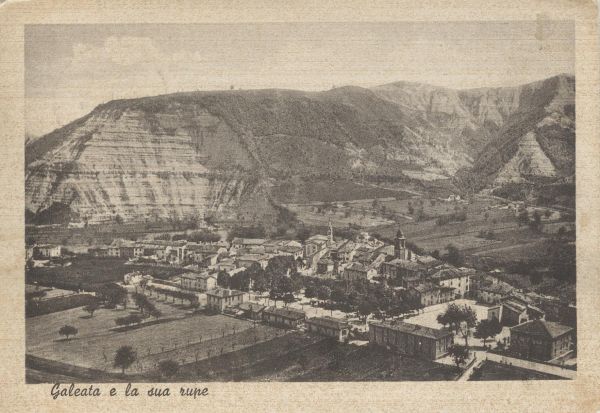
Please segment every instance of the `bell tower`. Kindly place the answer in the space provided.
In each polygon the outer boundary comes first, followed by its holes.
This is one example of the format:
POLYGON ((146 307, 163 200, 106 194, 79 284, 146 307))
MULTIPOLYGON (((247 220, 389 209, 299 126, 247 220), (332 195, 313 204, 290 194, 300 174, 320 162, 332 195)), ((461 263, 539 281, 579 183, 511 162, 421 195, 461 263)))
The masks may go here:
POLYGON ((405 260, 407 259, 406 243, 406 239, 401 229, 398 229, 394 242, 394 254, 396 258, 399 258, 405 260))

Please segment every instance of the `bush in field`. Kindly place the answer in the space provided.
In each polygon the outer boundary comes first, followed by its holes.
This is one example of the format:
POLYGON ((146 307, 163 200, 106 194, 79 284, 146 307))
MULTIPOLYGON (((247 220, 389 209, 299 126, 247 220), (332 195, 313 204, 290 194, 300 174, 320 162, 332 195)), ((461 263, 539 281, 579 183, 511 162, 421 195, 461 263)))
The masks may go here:
POLYGON ((78 329, 70 325, 65 325, 58 330, 59 334, 66 337, 67 341, 69 338, 69 336, 73 336, 77 334, 78 333, 78 329))
POLYGON ((115 355, 114 362, 114 367, 118 367, 122 369, 122 374, 124 374, 126 369, 130 367, 134 363, 137 358, 137 354, 131 346, 121 346, 117 351, 115 355))
POLYGON ((170 360, 164 360, 160 362, 159 363, 159 369, 161 373, 164 377, 169 378, 173 376, 177 373, 179 369, 179 365, 176 361, 172 360, 168 359, 170 360))
POLYGON ((90 317, 93 317, 94 312, 97 310, 98 310, 99 306, 98 303, 94 302, 84 307, 83 310, 90 314, 90 317))

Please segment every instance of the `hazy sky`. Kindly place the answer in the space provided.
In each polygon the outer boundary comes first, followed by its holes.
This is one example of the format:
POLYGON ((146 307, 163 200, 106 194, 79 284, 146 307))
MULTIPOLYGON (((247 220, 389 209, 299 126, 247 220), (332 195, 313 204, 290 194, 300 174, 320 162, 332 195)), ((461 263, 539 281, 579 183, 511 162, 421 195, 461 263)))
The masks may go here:
POLYGON ((238 88, 288 88, 308 90, 322 90, 349 84, 367 87, 402 80, 423 82, 454 88, 466 88, 516 85, 548 77, 558 73, 574 73, 574 25, 570 22, 527 22, 341 23, 299 23, 163 25, 29 25, 25 31, 25 72, 26 130, 35 135, 49 132, 87 113, 99 104, 112 99, 136 97, 181 91, 238 88))

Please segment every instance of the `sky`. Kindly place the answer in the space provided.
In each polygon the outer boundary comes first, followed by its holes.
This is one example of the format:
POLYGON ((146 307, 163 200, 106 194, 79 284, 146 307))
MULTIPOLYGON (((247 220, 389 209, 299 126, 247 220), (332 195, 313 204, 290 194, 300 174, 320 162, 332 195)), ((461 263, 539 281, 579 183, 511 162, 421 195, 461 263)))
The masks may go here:
POLYGON ((89 112, 96 106, 109 100, 197 90, 280 88, 307 90, 327 90, 334 86, 352 85, 368 87, 399 81, 415 81, 458 89, 518 85, 563 73, 575 73, 574 23, 542 20, 515 22, 423 22, 345 23, 178 24, 58 25, 28 25, 25 29, 25 121, 27 133, 36 136, 47 133, 89 112))

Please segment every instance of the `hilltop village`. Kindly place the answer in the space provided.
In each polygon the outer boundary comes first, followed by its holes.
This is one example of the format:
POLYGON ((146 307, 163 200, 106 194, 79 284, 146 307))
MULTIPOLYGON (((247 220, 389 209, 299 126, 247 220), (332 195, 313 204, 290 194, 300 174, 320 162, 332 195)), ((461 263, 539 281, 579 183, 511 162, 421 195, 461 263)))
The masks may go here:
MULTIPOLYGON (((56 267, 69 269, 70 260, 88 256, 99 261, 118 258, 124 260, 127 271, 120 282, 103 285, 95 291, 72 291, 56 289, 61 283, 34 282, 27 285, 28 309, 32 315, 47 313, 41 317, 52 317, 56 310, 43 310, 45 303, 57 297, 63 301, 60 310, 73 311, 83 308, 92 314, 122 308, 138 309, 114 320, 120 331, 142 331, 158 325, 198 320, 204 315, 221 327, 223 320, 245 320, 245 327, 232 327, 234 337, 250 325, 255 329, 259 325, 269 329, 264 337, 254 336, 255 343, 291 333, 334 340, 339 345, 381 351, 458 368, 460 377, 477 377, 478 371, 490 363, 518 366, 552 376, 569 377, 576 362, 575 346, 576 328, 575 306, 558 298, 521 290, 501 280, 496 271, 483 272, 470 268, 451 265, 448 261, 416 253, 407 246, 407 241, 400 229, 390 244, 363 232, 352 239, 337 238, 330 224, 328 234, 310 236, 305 241, 250 238, 234 238, 229 242, 220 240, 201 242, 155 240, 134 242, 116 238, 110 245, 76 250, 60 245, 34 245, 27 249, 28 267, 33 268, 56 267), (152 276, 148 268, 173 270, 173 275, 152 276), (160 308, 173 306, 180 302, 175 315, 160 308)), ((175 351, 187 353, 178 347, 186 340, 182 330, 178 343, 147 351, 157 370, 175 351)), ((234 343, 232 348, 220 347, 203 355, 209 359, 243 345, 234 343)), ((182 368, 193 360, 184 357, 175 364, 182 368)), ((111 358, 103 348, 104 363, 111 358)), ((219 326, 223 340, 228 333, 219 326)), ((138 365, 140 374, 148 369, 138 365)))

